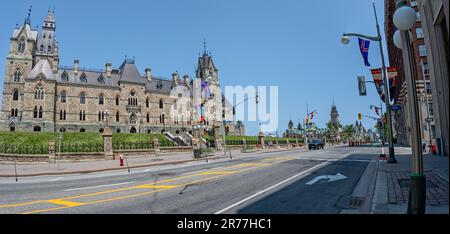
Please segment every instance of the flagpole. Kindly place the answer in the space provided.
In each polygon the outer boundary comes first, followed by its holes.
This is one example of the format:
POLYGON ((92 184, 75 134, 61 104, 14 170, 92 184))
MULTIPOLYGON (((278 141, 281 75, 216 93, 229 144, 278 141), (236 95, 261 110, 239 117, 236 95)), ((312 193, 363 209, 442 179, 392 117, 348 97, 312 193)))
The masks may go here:
POLYGON ((388 129, 389 145, 389 156, 388 163, 397 163, 395 156, 393 141, 393 131, 392 118, 390 104, 391 99, 390 98, 389 84, 387 76, 386 67, 385 63, 383 47, 379 25, 377 17, 376 7, 374 2, 373 6, 376 23, 377 33, 380 40, 378 41, 379 43, 381 57, 382 63, 382 69, 384 84, 385 95, 385 99, 387 118, 388 123, 389 127, 388 129))
POLYGON ((395 156, 393 141, 393 129, 391 112, 390 103, 390 99, 389 84, 387 76, 386 68, 383 49, 382 39, 379 26, 375 4, 373 2, 373 8, 375 17, 377 33, 377 37, 368 36, 356 33, 344 33, 341 39, 342 44, 348 44, 350 40, 349 41, 349 36, 354 36, 364 38, 373 41, 378 41, 379 43, 381 57, 382 67, 382 71, 384 87, 385 97, 386 110, 388 126, 389 150, 389 158, 388 163, 397 163, 397 159, 396 161, 395 156))

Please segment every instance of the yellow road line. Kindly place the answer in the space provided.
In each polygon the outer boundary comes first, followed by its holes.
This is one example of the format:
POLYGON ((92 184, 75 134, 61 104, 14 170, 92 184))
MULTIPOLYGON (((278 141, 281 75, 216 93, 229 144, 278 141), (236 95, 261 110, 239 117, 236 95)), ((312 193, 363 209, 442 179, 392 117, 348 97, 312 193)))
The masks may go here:
POLYGON ((85 203, 74 202, 58 199, 55 199, 51 200, 47 200, 47 202, 60 205, 71 207, 80 206, 84 204, 85 203))
POLYGON ((233 174, 236 172, 232 171, 211 171, 207 172, 203 172, 200 174, 207 175, 224 175, 233 174))
MULTIPOLYGON (((90 202, 82 203, 82 205, 89 205, 107 202, 126 199, 129 198, 142 196, 158 192, 165 190, 172 189, 170 188, 161 188, 163 189, 149 191, 131 195, 122 196, 116 197, 100 200, 98 200, 90 202)), ((30 211, 21 213, 19 214, 27 214, 40 213, 44 212, 53 211, 70 208, 72 208, 68 206, 61 206, 63 207, 51 208, 47 209, 35 210, 30 211)), ((223 175, 218 175, 216 176, 210 177, 187 183, 178 185, 178 187, 181 187, 190 184, 197 183, 209 180, 222 176, 223 175)))
MULTIPOLYGON (((78 195, 60 198, 49 200, 39 200, 21 203, 0 205, 0 208, 7 208, 12 207, 23 206, 40 203, 51 203, 65 205, 65 207, 59 207, 36 211, 37 212, 42 212, 56 210, 78 206, 98 203, 104 201, 112 201, 117 199, 113 198, 104 200, 94 201, 95 202, 80 203, 64 201, 78 198, 87 197, 110 193, 130 190, 142 188, 155 188, 160 190, 155 190, 150 192, 140 193, 138 195, 142 194, 143 195, 168 189, 170 189, 182 186, 183 184, 179 185, 156 185, 162 183, 175 181, 181 179, 188 178, 200 175, 217 175, 219 176, 208 177, 207 180, 209 180, 223 175, 227 175, 259 168, 269 166, 273 164, 267 163, 241 163, 243 164, 234 165, 215 169, 220 169, 238 167, 250 167, 244 169, 233 171, 214 171, 214 169, 210 171, 196 173, 184 176, 174 177, 174 178, 158 181, 153 184, 138 185, 116 189, 106 190, 97 192, 78 195)), ((278 158, 263 159, 262 161, 273 159, 276 159, 273 161, 278 161, 282 160, 287 161, 296 159, 292 157, 276 157, 278 158)), ((135 196, 131 195, 129 196, 117 197, 118 199, 122 199, 135 196)), ((194 183, 193 181, 188 183, 184 184, 185 185, 194 183)))

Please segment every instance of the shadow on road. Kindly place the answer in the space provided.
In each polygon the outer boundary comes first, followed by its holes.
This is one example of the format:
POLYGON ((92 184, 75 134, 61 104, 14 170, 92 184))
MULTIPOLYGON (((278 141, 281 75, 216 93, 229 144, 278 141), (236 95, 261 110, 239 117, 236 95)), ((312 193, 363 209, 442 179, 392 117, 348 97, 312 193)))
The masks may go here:
POLYGON ((337 214, 341 209, 348 208, 350 204, 349 198, 370 160, 378 156, 373 154, 355 154, 331 163, 326 166, 314 171, 309 175, 294 182, 283 188, 237 210, 236 213, 243 214, 254 214, 258 213, 277 214, 337 214), (327 179, 320 179, 327 175, 335 176, 339 173, 347 178, 331 181, 327 179), (315 179, 317 181, 311 185, 305 184, 315 179), (318 176, 322 176, 317 179, 318 176))

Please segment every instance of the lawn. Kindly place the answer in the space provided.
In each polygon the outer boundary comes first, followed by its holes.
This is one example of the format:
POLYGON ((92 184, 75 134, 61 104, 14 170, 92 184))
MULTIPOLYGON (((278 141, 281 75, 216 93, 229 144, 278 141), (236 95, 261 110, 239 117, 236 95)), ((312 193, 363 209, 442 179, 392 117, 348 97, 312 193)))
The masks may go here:
MULTIPOLYGON (((0 131, 0 144, 25 145, 40 145, 38 146, 48 145, 48 140, 53 140, 58 141, 58 133, 52 132, 4 132, 0 131)), ((82 133, 80 132, 66 132, 62 134, 62 144, 103 144, 103 141, 101 133, 87 132, 82 133)), ((161 134, 156 134, 138 133, 134 134, 128 133, 113 133, 113 143, 147 142, 151 142, 153 138, 157 137, 162 144, 168 144, 169 141, 161 134)))

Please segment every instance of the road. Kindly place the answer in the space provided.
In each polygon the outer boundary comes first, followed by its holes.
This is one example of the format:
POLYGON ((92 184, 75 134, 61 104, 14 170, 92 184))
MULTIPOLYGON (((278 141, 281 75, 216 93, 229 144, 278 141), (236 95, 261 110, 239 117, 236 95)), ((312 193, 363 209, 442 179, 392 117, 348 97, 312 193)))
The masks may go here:
POLYGON ((369 162, 377 157, 380 149, 367 147, 351 147, 339 146, 316 151, 298 150, 265 153, 257 155, 248 154, 244 157, 214 161, 189 163, 173 166, 144 168, 132 171, 106 172, 82 175, 51 176, 23 179, 18 184, 10 179, 0 181, 0 213, 134 213, 193 213, 198 214, 221 213, 245 214, 250 213, 318 213, 335 214, 347 207, 349 197, 369 162), (334 181, 324 179, 324 175, 334 176, 341 175, 334 181), (322 176, 314 181, 317 176, 322 176))

